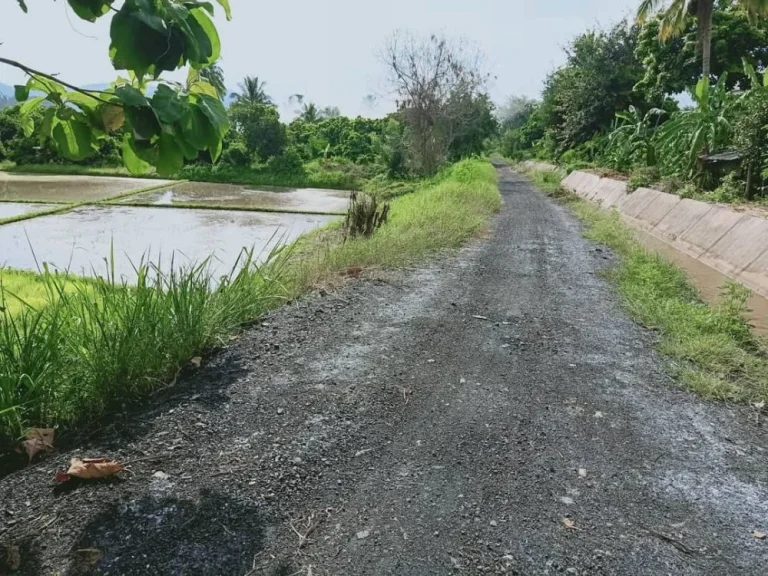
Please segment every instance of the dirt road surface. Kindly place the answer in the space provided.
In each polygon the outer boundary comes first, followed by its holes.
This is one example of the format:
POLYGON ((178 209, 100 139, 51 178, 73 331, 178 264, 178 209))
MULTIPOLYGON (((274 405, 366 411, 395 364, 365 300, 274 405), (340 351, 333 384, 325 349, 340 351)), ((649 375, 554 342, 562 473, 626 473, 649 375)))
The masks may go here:
POLYGON ((88 444, 0 480, 0 541, 18 546, 23 574, 358 575, 507 574, 738 575, 767 573, 768 543, 752 533, 768 531, 768 434, 751 409, 706 403, 676 388, 653 347, 654 335, 630 321, 600 271, 611 265, 611 255, 582 238, 575 218, 507 169, 498 169, 505 204, 488 237, 423 269, 394 274, 386 281, 360 281, 335 293, 319 294, 275 312, 165 394, 154 399, 149 408, 94 436, 88 444), (51 473, 75 454, 116 456, 128 465, 118 481, 54 488, 51 473))

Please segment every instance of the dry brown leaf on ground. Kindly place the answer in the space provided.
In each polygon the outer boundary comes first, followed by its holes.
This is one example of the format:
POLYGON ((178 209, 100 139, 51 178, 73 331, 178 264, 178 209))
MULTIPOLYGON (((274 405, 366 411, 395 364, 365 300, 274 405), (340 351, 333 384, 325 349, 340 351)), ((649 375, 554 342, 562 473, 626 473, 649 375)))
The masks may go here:
POLYGON ((190 364, 194 367, 196 368, 200 368, 202 362, 202 358, 200 357, 195 357, 190 360, 190 364))
POLYGON ((761 540, 765 540, 768 539, 768 534, 765 533, 757 530, 755 530, 752 534, 754 538, 761 540))
POLYGON ((21 565, 21 557, 19 547, 14 545, 4 545, 5 553, 5 564, 10 570, 14 571, 19 569, 21 565))
POLYGON ((50 429, 32 428, 27 431, 26 439, 21 443, 31 462, 36 455, 42 452, 49 452, 53 450, 53 446, 55 433, 55 429, 50 429))
POLYGON ((571 529, 577 529, 575 525, 574 521, 569 518, 564 518, 563 517, 562 522, 566 528, 571 529))
POLYGON ((57 473, 56 478, 58 482, 66 481, 73 477, 87 480, 105 478, 119 473, 122 469, 122 465, 118 462, 114 460, 105 458, 95 459, 86 459, 72 458, 70 464, 70 466, 66 473, 57 473))

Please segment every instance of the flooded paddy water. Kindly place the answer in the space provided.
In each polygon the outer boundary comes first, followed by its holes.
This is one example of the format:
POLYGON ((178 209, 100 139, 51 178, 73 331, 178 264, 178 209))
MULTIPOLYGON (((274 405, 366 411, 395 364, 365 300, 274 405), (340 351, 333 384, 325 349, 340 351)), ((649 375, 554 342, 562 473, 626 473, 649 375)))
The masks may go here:
POLYGON ((47 210, 57 206, 53 204, 32 203, 0 202, 0 221, 5 219, 12 218, 36 212, 47 210))
POLYGON ((313 213, 345 213, 350 192, 345 191, 318 189, 303 189, 268 187, 260 187, 226 184, 190 182, 189 183, 173 184, 164 189, 131 196, 119 200, 119 204, 149 204, 161 206, 182 206, 208 205, 220 208, 231 208, 259 210, 313 213))
POLYGON ((88 276, 107 275, 106 259, 110 253, 110 245, 114 246, 115 274, 130 281, 135 278, 134 266, 144 258, 160 264, 167 270, 173 261, 176 266, 185 266, 211 258, 211 269, 217 276, 227 273, 236 262, 243 248, 252 248, 263 257, 280 242, 291 242, 300 235, 331 221, 334 217, 317 215, 193 209, 180 210, 123 206, 87 206, 62 214, 46 216, 0 226, 0 267, 37 271, 38 263, 46 262, 54 268, 88 276))
POLYGON ((329 213, 345 212, 349 192, 307 189, 260 189, 244 186, 195 183, 175 183, 171 181, 105 177, 7 174, 0 172, 0 220, 45 210, 64 203, 83 202, 90 203, 66 212, 0 225, 0 267, 36 271, 45 262, 54 269, 90 276, 108 274, 106 262, 113 245, 116 275, 131 282, 136 276, 134 267, 143 260, 160 263, 166 271, 173 261, 175 266, 187 266, 209 259, 212 273, 224 275, 235 265, 243 249, 254 249, 256 257, 265 258, 271 249, 281 243, 290 243, 302 234, 339 218, 329 213), (116 196, 157 185, 167 187, 118 199, 112 204, 99 204, 116 196), (202 204, 216 209, 198 208, 202 204))

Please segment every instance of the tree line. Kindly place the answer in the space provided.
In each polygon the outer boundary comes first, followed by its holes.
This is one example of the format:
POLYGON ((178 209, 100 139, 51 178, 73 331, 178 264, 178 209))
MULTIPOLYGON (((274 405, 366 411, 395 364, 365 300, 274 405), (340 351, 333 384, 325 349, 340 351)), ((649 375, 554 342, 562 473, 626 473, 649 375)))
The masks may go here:
MULTIPOLYGON (((319 108, 299 93, 291 97, 299 114, 289 123, 283 122, 262 78, 247 76, 233 93, 228 94, 223 71, 219 64, 221 41, 211 18, 216 11, 211 3, 176 0, 127 0, 116 10, 113 0, 66 0, 75 15, 88 22, 111 16, 109 56, 116 71, 126 72, 103 90, 84 89, 0 55, 0 63, 20 69, 28 76, 27 84, 15 86, 17 105, 0 110, 0 159, 25 164, 65 162, 98 165, 124 165, 134 174, 154 172, 162 176, 176 175, 190 165, 263 166, 281 173, 299 169, 305 162, 333 159, 378 166, 390 176, 433 174, 447 162, 483 152, 499 130, 487 89, 481 56, 464 42, 437 36, 422 38, 403 33, 394 34, 382 53, 392 95, 396 95, 396 110, 381 119, 347 118, 334 106, 319 108), (162 73, 183 68, 188 69, 187 82, 163 82, 162 73)), ((231 18, 229 0, 216 0, 220 8, 231 18)), ((28 8, 24 0, 16 0, 25 12, 28 8)))
POLYGON ((669 2, 646 0, 640 4, 636 17, 605 29, 590 30, 576 37, 566 48, 566 63, 547 76, 540 99, 511 98, 501 109, 502 149, 506 155, 519 158, 530 156, 559 162, 568 167, 603 167, 634 175, 639 185, 658 183, 684 195, 707 195, 718 200, 734 200, 763 192, 768 153, 764 145, 768 117, 765 113, 766 88, 758 73, 768 68, 768 7, 760 0, 676 0, 669 2))

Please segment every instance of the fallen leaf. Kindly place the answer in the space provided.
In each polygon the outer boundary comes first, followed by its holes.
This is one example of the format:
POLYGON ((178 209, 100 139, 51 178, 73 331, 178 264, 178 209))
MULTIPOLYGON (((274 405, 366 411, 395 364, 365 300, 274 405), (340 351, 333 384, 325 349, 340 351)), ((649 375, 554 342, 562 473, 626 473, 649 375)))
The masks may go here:
POLYGON ((483 320, 488 320, 488 317, 480 315, 474 315, 472 316, 474 319, 483 320))
POLYGON ((571 529, 576 529, 574 522, 574 521, 568 518, 564 518, 563 517, 562 522, 566 528, 571 529))
POLYGON ((22 444, 31 462, 36 455, 42 452, 49 452, 53 450, 53 445, 55 433, 55 429, 47 429, 33 428, 28 430, 26 437, 22 444))
POLYGON ((759 401, 761 402, 756 402, 752 404, 754 408, 755 408, 758 410, 762 410, 766 405, 765 401, 759 401))
POLYGON ((9 569, 14 571, 19 569, 21 565, 21 557, 19 547, 14 545, 4 545, 6 557, 5 560, 6 565, 9 569))
POLYGON ((579 468, 578 473, 580 477, 585 478, 587 477, 587 470, 584 468, 579 468))
POLYGON ((563 497, 561 497, 560 500, 561 502, 567 505, 571 505, 574 504, 574 500, 572 498, 565 496, 563 497))
POLYGON ((80 549, 76 551, 77 554, 81 561, 88 566, 91 567, 95 566, 103 557, 103 553, 100 549, 92 548, 85 549, 80 549))
POLYGON ((200 368, 202 362, 202 358, 200 357, 195 357, 190 360, 190 364, 194 367, 196 368, 200 368))
POLYGON ((82 479, 97 479, 107 477, 116 474, 122 470, 121 464, 117 461, 105 458, 97 459, 85 459, 73 458, 70 463, 70 466, 66 473, 69 477, 74 477, 82 479))
POLYGON ((757 530, 755 530, 752 534, 754 538, 758 539, 759 540, 764 540, 768 539, 768 534, 765 533, 757 530))
POLYGON ((594 417, 600 419, 604 417, 604 414, 600 411, 596 411, 594 415, 594 417))

